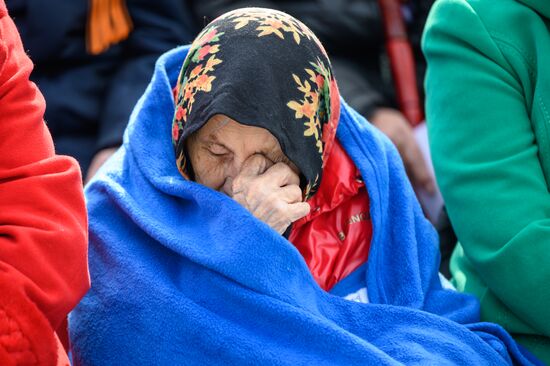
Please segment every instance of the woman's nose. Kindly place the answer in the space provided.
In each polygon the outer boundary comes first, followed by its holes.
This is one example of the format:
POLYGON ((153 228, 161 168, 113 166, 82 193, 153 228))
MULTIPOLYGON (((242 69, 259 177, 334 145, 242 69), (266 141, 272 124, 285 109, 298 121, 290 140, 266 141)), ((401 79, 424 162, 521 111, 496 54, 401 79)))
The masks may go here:
POLYGON ((224 173, 225 177, 224 183, 222 187, 222 191, 227 195, 232 196, 232 185, 234 180, 239 174, 241 170, 242 166, 244 162, 244 159, 234 158, 230 163, 226 165, 226 168, 224 173))
POLYGON ((226 170, 226 176, 231 178, 233 179, 240 173, 242 166, 244 162, 244 159, 238 158, 236 156, 228 166, 226 170))

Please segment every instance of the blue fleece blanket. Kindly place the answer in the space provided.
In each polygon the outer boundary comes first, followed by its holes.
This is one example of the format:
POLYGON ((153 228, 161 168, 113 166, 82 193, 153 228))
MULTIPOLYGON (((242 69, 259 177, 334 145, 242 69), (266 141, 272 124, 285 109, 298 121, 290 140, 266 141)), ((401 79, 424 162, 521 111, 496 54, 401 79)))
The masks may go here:
POLYGON ((368 289, 369 304, 356 303, 322 290, 316 284, 299 252, 289 242, 228 197, 198 184, 183 179, 177 171, 170 135, 174 107, 172 91, 188 48, 177 48, 158 59, 152 82, 133 112, 122 147, 86 189, 90 228, 90 265, 92 288, 69 318, 75 365, 355 365, 438 364, 469 365, 530 364, 528 358, 501 327, 479 321, 478 303, 472 297, 442 289, 438 277, 438 251, 436 234, 424 217, 407 180, 399 157, 390 142, 343 102, 337 137, 361 171, 368 190, 374 232, 366 275, 357 277, 368 289))

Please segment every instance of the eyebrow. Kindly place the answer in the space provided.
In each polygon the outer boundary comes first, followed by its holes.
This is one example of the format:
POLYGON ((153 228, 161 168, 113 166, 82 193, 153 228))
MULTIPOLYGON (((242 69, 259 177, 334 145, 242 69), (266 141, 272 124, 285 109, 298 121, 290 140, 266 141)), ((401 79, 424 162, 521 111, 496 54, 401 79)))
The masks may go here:
POLYGON ((212 131, 208 136, 208 140, 221 144, 221 141, 219 139, 217 134, 215 133, 218 131, 212 131))
POLYGON ((218 131, 213 131, 206 137, 204 142, 211 144, 214 143, 222 146, 226 148, 228 147, 225 144, 220 138, 217 132, 218 131))

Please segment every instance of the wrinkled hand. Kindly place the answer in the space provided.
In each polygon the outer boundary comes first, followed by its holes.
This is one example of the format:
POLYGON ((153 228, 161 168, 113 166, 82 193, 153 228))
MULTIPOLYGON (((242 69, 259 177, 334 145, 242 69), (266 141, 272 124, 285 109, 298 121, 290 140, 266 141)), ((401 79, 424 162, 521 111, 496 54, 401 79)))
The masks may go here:
POLYGON ((423 188, 430 193, 435 193, 435 184, 414 136, 413 130, 405 118, 399 111, 388 108, 378 108, 369 120, 392 141, 399 151, 409 178, 414 186, 423 188))
POLYGON ((295 221, 307 215, 310 210, 310 205, 302 201, 302 192, 299 186, 300 180, 298 175, 287 165, 283 163, 273 164, 261 155, 255 154, 244 162, 240 172, 232 182, 227 183, 232 185, 229 190, 232 198, 238 202, 252 213, 255 217, 264 222, 276 231, 281 234, 295 221))
POLYGON ((111 148, 107 148, 99 151, 95 155, 92 160, 88 169, 84 183, 87 183, 95 174, 104 163, 117 151, 118 147, 111 148))

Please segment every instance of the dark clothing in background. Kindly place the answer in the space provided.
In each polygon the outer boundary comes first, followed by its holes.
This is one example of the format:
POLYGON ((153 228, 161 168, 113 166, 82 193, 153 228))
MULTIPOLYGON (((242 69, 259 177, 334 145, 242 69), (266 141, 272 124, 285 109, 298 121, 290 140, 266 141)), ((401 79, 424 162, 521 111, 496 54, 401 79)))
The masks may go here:
MULTIPOLYGON (((341 93, 349 104, 368 119, 377 107, 397 108, 397 104, 387 57, 385 51, 385 38, 380 8, 377 0, 223 0, 190 0, 193 12, 200 28, 216 17, 228 11, 242 7, 251 6, 272 8, 286 12, 300 20, 310 28, 319 38, 328 52, 341 93)), ((418 0, 409 2, 402 7, 407 23, 410 41, 416 58, 418 88, 421 92, 425 67, 425 63, 420 48, 420 41, 424 23, 433 0, 418 0)))
POLYGON ((85 173, 94 154, 101 149, 120 145, 130 113, 149 82, 156 59, 164 52, 178 45, 189 43, 195 34, 185 0, 130 0, 127 4, 134 28, 127 39, 96 56, 88 54, 86 50, 86 29, 88 10, 88 0, 7 0, 7 6, 21 34, 25 48, 35 64, 31 79, 37 83, 47 102, 45 118, 53 137, 57 153, 76 157, 85 173))

